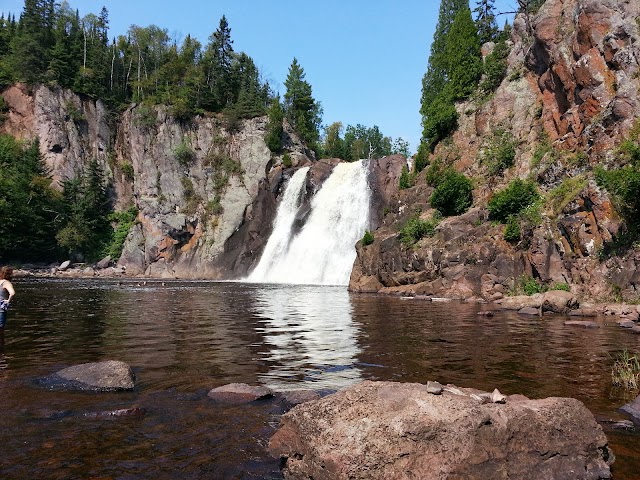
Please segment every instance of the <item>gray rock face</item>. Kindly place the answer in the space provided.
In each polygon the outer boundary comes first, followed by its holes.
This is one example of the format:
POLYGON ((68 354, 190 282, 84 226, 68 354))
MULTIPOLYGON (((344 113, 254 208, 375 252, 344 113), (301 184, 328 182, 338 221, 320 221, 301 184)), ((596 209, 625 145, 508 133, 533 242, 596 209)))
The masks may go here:
POLYGON ((283 458, 285 479, 407 479, 440 480, 445 478, 546 480, 574 479, 593 480, 611 478, 610 465, 613 461, 604 433, 591 414, 581 402, 571 398, 522 399, 504 404, 482 403, 467 395, 430 395, 424 385, 366 381, 314 402, 299 405, 283 416, 280 428, 270 440, 269 449, 273 455, 283 458))
POLYGON ((107 361, 92 363, 87 363, 66 368, 47 378, 43 383, 50 388, 58 389, 81 390, 100 392, 132 390, 135 386, 135 378, 130 366, 123 362, 119 361, 111 360, 107 361))

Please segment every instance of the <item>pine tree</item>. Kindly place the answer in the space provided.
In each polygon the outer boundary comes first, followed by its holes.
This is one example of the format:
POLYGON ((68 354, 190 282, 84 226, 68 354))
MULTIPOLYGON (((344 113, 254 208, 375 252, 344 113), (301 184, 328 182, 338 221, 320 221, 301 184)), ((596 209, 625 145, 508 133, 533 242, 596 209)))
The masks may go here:
POLYGON ((473 12, 476 13, 476 21, 477 30, 481 45, 482 44, 495 40, 498 34, 498 29, 494 9, 494 0, 477 0, 476 7, 473 12))
POLYGON ((282 149, 282 143, 283 125, 284 113, 281 106, 280 97, 276 96, 272 100, 267 114, 268 116, 267 130, 265 140, 266 145, 272 152, 277 153, 282 149))
POLYGON ((311 85, 305 79, 305 73, 303 69, 299 64, 296 58, 294 58, 290 67, 288 75, 285 82, 286 92, 284 98, 284 111, 285 117, 300 136, 313 149, 318 149, 317 142, 319 138, 319 130, 322 110, 319 103, 313 98, 311 85))
POLYGON ((472 19, 470 9, 461 9, 456 15, 450 29, 447 39, 447 43, 444 51, 445 53, 447 77, 447 95, 455 101, 467 98, 476 88, 482 72, 481 47, 477 33, 476 26, 472 19))
POLYGON ((231 30, 224 15, 220 20, 218 29, 209 37, 209 43, 205 52, 203 60, 205 75, 205 79, 207 90, 203 98, 203 106, 207 109, 213 111, 219 111, 233 102, 232 65, 234 54, 231 37, 231 30))
POLYGON ((475 54, 475 48, 467 45, 477 45, 477 37, 474 39, 468 35, 467 16, 469 9, 468 0, 441 0, 439 18, 431 48, 427 71, 423 79, 421 105, 420 112, 422 116, 423 134, 422 143, 427 147, 421 147, 420 151, 432 150, 437 144, 454 130, 457 124, 457 114, 454 103, 456 99, 464 98, 468 93, 468 81, 477 75, 475 68, 475 59, 464 60, 465 65, 472 64, 473 70, 467 75, 457 63, 463 54, 470 54, 479 56, 479 50, 475 54), (453 46, 448 46, 450 42, 455 43, 458 47, 462 47, 463 52, 455 52, 453 46), (458 24, 453 36, 450 32, 456 22, 456 18, 458 24), (464 33, 464 39, 450 38, 456 36, 464 33))

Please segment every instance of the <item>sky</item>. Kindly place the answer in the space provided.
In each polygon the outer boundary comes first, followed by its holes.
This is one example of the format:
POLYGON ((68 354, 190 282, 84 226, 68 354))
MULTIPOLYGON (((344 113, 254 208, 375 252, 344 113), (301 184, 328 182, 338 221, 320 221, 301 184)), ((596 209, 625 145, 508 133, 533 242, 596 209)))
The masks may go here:
MULTIPOLYGON (((230 26, 234 49, 250 55, 267 81, 282 95, 289 67, 294 57, 298 59, 313 90, 314 98, 321 103, 324 111, 323 126, 339 121, 346 125, 378 126, 384 135, 409 141, 412 151, 416 150, 421 136, 420 113, 421 80, 426 70, 433 35, 438 18, 439 0, 270 0, 184 0, 176 1, 154 0, 69 0, 71 7, 79 9, 81 16, 91 13, 98 14, 103 5, 109 10, 110 37, 125 34, 130 25, 148 26, 154 24, 167 30, 171 36, 180 40, 190 33, 206 46, 209 36, 217 29, 221 16, 225 15, 230 26)), ((20 14, 24 0, 0 0, 0 12, 20 14)), ((496 12, 514 11, 516 0, 495 0, 496 12)), ((502 26, 506 18, 502 15, 497 22, 502 26)))

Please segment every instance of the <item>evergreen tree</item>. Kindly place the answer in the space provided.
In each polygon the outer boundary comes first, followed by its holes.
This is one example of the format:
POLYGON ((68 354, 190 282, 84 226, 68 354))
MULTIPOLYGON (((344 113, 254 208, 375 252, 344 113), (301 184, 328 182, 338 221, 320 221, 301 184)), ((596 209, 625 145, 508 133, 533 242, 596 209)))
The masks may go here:
POLYGON ((472 19, 470 9, 461 9, 456 15, 452 24, 447 38, 448 40, 444 50, 446 62, 447 80, 447 96, 454 101, 467 98, 476 88, 482 72, 481 47, 477 33, 476 26, 472 19))
POLYGON ((282 149, 282 143, 283 125, 284 113, 281 106, 280 97, 278 96, 272 99, 268 112, 268 119, 266 136, 265 141, 268 147, 272 152, 277 153, 282 149))
POLYGON ((420 112, 422 116, 423 134, 422 143, 430 150, 453 131, 457 124, 457 114, 455 108, 455 100, 463 98, 469 94, 471 80, 479 76, 479 51, 477 33, 471 34, 469 27, 470 14, 467 0, 441 0, 439 18, 431 49, 427 71, 423 79, 421 105, 420 112), (464 55, 470 55, 475 58, 464 58, 464 55), (464 68, 470 68, 470 72, 465 72, 464 68), (455 48, 462 48, 461 53, 455 48), (461 60, 464 65, 458 65, 461 60))
POLYGON ((494 0, 477 0, 475 10, 474 8, 474 13, 476 13, 476 23, 478 35, 481 44, 495 40, 498 34, 498 29, 494 9, 494 0))
POLYGON ((41 81, 48 65, 48 47, 52 46, 48 29, 48 20, 46 16, 48 12, 48 2, 43 0, 26 0, 19 23, 17 34, 12 38, 11 47, 11 62, 13 71, 17 79, 32 84, 41 81))
POLYGON ((15 260, 32 261, 46 260, 55 256, 57 248, 54 237, 57 226, 59 207, 59 195, 51 186, 51 181, 44 166, 37 141, 24 146, 8 135, 0 135, 0 219, 0 261, 15 260))
POLYGON ((209 43, 205 52, 203 60, 205 75, 205 79, 207 90, 203 98, 204 107, 212 111, 219 111, 233 102, 232 62, 234 53, 232 45, 231 34, 231 30, 224 15, 220 20, 218 29, 209 37, 209 43))
POLYGON ((320 104, 313 98, 311 85, 305 79, 305 74, 303 69, 299 64, 296 58, 294 58, 290 67, 288 75, 285 82, 286 92, 284 98, 284 111, 285 117, 300 136, 312 149, 318 149, 317 142, 319 138, 319 132, 322 110, 320 104))

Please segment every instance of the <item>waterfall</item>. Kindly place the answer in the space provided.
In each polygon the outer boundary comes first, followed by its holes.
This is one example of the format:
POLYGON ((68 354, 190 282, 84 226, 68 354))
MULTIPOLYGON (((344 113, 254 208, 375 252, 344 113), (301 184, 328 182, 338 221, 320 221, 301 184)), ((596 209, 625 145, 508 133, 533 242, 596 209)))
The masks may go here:
POLYGON ((293 227, 307 171, 302 168, 291 178, 277 212, 274 228, 258 265, 246 280, 250 282, 331 285, 347 285, 356 255, 355 244, 363 235, 368 226, 371 191, 367 183, 368 166, 366 161, 338 164, 311 201, 311 210, 302 228, 294 235, 293 227))

